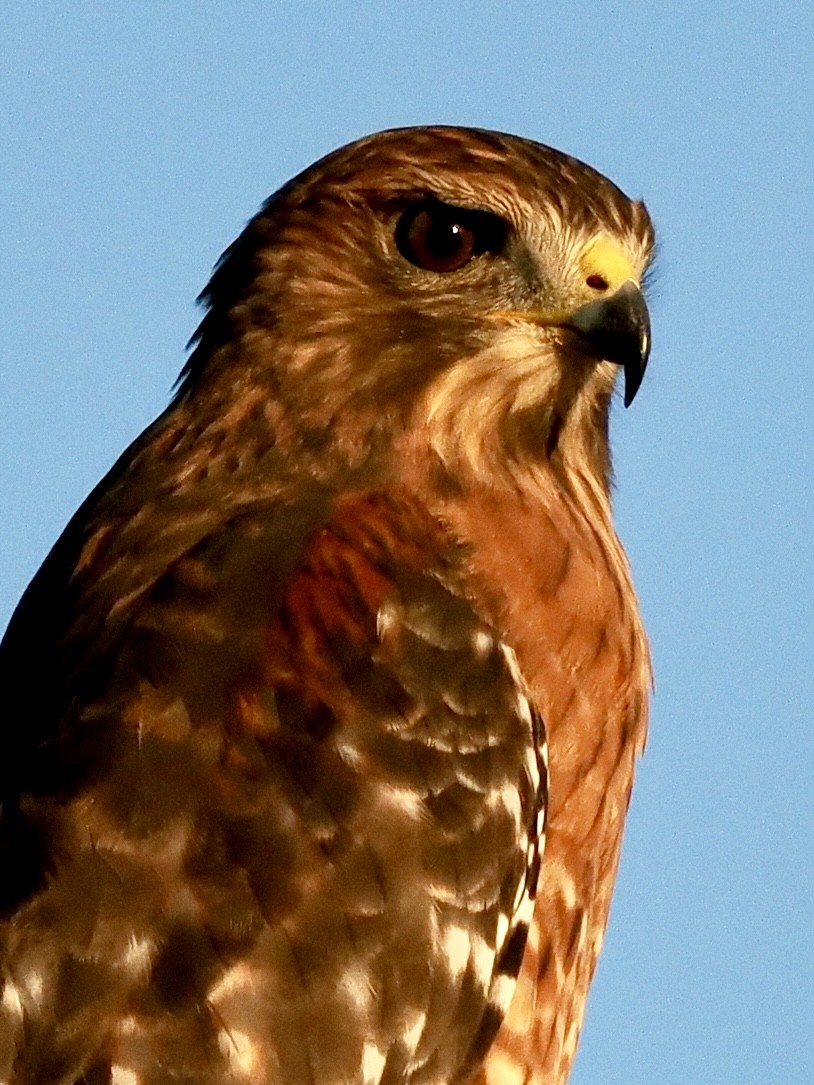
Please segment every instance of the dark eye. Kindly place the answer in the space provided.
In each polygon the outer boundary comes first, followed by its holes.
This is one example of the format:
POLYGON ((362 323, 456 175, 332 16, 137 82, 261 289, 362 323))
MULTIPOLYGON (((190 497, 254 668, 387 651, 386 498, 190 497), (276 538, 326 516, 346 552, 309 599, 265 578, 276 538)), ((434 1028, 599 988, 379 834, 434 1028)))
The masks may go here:
POLYGON ((425 201, 409 207, 401 216, 396 227, 395 238, 398 249, 406 259, 421 269, 441 273, 459 270, 476 257, 487 251, 499 251, 505 241, 506 225, 500 218, 489 213, 453 207, 438 201, 425 201))

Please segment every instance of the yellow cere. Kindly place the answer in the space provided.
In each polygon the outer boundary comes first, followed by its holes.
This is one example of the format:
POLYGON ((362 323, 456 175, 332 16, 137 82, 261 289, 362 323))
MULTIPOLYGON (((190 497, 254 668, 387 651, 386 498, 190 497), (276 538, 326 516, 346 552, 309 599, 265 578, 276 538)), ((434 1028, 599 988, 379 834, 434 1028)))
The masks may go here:
POLYGON ((580 266, 585 278, 594 275, 601 276, 607 283, 611 291, 618 289, 624 283, 631 280, 638 283, 638 276, 627 254, 617 243, 606 236, 600 235, 590 242, 580 257, 580 266))

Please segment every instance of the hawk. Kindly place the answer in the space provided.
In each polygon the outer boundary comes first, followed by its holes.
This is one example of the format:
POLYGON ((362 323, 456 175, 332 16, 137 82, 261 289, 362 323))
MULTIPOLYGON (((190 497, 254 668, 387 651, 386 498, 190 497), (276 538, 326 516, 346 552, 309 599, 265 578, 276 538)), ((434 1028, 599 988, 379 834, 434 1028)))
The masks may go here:
POLYGON ((207 308, 171 405, 127 450, 75 514, 19 603, 0 650, 4 713, 0 838, 0 1081, 12 1085, 552 1085, 566 1081, 607 916, 635 759, 644 741, 651 666, 626 559, 611 522, 608 417, 616 375, 623 369, 626 405, 636 394, 649 353, 649 322, 641 286, 654 244, 648 212, 587 165, 541 144, 486 131, 436 127, 390 131, 361 140, 321 160, 273 195, 221 259, 202 298, 207 308))

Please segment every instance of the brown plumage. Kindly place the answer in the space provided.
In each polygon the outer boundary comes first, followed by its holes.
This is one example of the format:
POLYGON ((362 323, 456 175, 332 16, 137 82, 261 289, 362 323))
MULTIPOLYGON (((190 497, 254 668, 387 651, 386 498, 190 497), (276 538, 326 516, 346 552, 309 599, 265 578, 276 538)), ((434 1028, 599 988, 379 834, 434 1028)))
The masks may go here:
POLYGON ((203 297, 208 307, 172 405, 122 456, 73 518, 19 604, 0 649, 5 724, 0 831, 0 1081, 16 1084, 377 1085, 557 1085, 568 1076, 608 910, 636 757, 645 739, 649 659, 625 557, 612 526, 607 421, 618 367, 632 401, 649 353, 649 324, 639 287, 653 247, 647 211, 586 165, 529 141, 482 131, 441 128, 385 132, 331 154, 273 196, 221 260, 203 297))

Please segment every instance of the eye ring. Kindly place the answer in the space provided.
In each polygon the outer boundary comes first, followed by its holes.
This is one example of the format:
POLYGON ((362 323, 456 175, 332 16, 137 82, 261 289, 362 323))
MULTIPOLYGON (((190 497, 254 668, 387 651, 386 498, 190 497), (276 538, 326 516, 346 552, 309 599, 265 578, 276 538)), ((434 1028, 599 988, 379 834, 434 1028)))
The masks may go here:
POLYGON ((398 250, 413 265, 423 270, 443 274, 460 270, 474 258, 486 251, 499 251, 505 238, 505 225, 501 219, 489 213, 453 207, 436 200, 426 200, 412 205, 403 212, 396 225, 395 239, 398 250))

